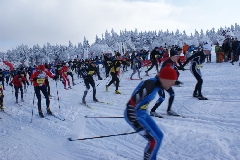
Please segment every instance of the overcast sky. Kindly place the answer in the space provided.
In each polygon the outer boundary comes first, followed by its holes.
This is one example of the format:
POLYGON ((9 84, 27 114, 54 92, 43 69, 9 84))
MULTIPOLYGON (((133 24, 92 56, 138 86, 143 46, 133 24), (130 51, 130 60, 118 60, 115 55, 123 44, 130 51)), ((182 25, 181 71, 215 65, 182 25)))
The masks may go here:
POLYGON ((224 27, 228 27, 236 23, 239 24, 240 0, 225 0, 221 1, 217 0, 0 0, 0 51, 6 51, 22 44, 27 45, 31 47, 36 44, 42 46, 48 42, 53 45, 59 44, 68 45, 69 40, 75 45, 84 40, 84 35, 90 44, 94 43, 96 35, 101 38, 107 29, 110 32, 112 28, 119 34, 121 30, 135 30, 136 27, 138 31, 165 31, 167 30, 175 32, 177 28, 181 32, 185 30, 188 35, 194 33, 195 29, 199 32, 202 28, 204 32, 208 29, 224 27))

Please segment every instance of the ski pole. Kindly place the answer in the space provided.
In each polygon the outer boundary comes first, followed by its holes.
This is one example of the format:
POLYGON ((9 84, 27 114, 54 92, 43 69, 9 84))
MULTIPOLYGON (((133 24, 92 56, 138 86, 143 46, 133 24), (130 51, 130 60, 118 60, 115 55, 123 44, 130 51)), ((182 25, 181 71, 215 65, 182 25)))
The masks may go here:
POLYGON ((59 105, 59 110, 60 108, 60 104, 58 91, 57 82, 56 80, 56 85, 57 97, 59 105))
POLYGON ((30 123, 32 123, 33 119, 33 112, 34 104, 35 94, 34 92, 33 103, 32 114, 30 123))
POLYGON ((117 134, 111 135, 99 136, 95 137, 83 138, 76 139, 68 138, 69 141, 85 140, 90 139, 94 139, 101 138, 110 137, 124 135, 134 134, 138 132, 135 131, 134 132, 130 132, 117 134))
POLYGON ((125 117, 117 116, 85 116, 85 118, 123 118, 125 117))

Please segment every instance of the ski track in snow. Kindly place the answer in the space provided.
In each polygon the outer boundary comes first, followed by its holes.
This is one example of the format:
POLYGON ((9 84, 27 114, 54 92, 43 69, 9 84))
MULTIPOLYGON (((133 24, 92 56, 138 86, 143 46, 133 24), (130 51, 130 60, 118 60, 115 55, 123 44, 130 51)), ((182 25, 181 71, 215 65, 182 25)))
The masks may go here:
MULTIPOLYGON (((142 159, 144 149, 147 144, 146 140, 138 134, 120 136, 97 139, 70 142, 66 138, 73 137, 78 138, 91 137, 116 134, 134 131, 126 122, 124 118, 86 118, 84 123, 80 119, 86 115, 91 116, 123 116, 124 110, 132 92, 140 81, 132 80, 128 80, 132 72, 131 70, 120 75, 120 85, 119 90, 124 94, 118 95, 115 94, 115 86, 112 84, 106 93, 105 86, 109 81, 110 77, 100 81, 96 79, 97 98, 104 103, 95 103, 92 99, 92 88, 89 90, 86 101, 94 110, 80 104, 85 88, 84 83, 80 83, 83 80, 77 78, 75 73, 75 82, 80 84, 74 85, 72 90, 64 90, 61 82, 56 83, 51 80, 51 93, 53 97, 50 104, 52 112, 67 120, 62 121, 46 114, 45 100, 42 96, 42 109, 47 118, 52 119, 50 120, 39 118, 37 110, 37 100, 35 96, 33 107, 33 87, 29 86, 27 91, 24 95, 25 103, 21 102, 22 106, 13 103, 14 99, 9 86, 6 86, 4 102, 5 109, 10 115, 0 112, 0 138, 1 142, 0 149, 0 160, 24 160, 29 159, 40 160, 53 160, 57 159, 66 160, 137 160, 142 159), (33 109, 33 122, 30 124, 33 109), (78 127, 74 128, 74 123, 78 123, 78 127), (79 135, 81 131, 84 135, 79 135), (58 89, 58 95, 55 93, 58 89), (56 99, 60 97, 59 101, 56 99)), ((164 138, 160 149, 158 153, 157 159, 166 160, 188 160, 197 159, 195 160, 224 159, 233 160, 240 159, 240 140, 239 136, 240 130, 240 113, 239 102, 240 102, 239 91, 240 85, 239 66, 226 63, 217 64, 215 63, 204 63, 201 70, 203 77, 203 86, 202 93, 210 100, 204 101, 200 101, 192 97, 192 93, 195 87, 196 81, 189 70, 184 71, 180 71, 179 81, 185 82, 182 87, 174 87, 175 98, 172 109, 187 118, 175 117, 153 118, 164 134, 164 138)), ((166 99, 157 110, 157 112, 166 113, 169 94, 165 91, 166 99)), ((141 72, 141 77, 145 80, 154 76, 156 72, 154 67, 150 72, 152 76, 145 76, 145 67, 141 72)), ((149 104, 149 110, 154 106, 155 100, 149 104)), ((133 75, 136 79, 137 74, 133 75)), ((101 74, 104 79, 104 73, 101 74)), ((188 64, 185 68, 189 68, 188 64)))

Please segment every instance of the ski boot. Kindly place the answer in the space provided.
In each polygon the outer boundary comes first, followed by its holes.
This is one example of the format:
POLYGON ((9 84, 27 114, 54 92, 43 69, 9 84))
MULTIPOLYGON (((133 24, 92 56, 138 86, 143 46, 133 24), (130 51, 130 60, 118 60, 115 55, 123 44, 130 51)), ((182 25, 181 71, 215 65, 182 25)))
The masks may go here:
POLYGON ((18 103, 18 99, 16 99, 16 103, 18 103))
POLYGON ((201 95, 201 96, 198 97, 199 100, 207 100, 209 99, 205 97, 201 95))
POLYGON ((42 112, 42 110, 39 111, 39 116, 42 118, 44 118, 44 116, 42 112))
POLYGON ((106 85, 106 91, 108 91, 108 87, 110 86, 106 85))
POLYGON ((152 112, 151 110, 150 115, 151 116, 161 118, 163 118, 161 115, 155 112, 152 112))
POLYGON ((47 114, 52 115, 53 115, 50 109, 50 107, 48 107, 47 110, 47 114))
POLYGON ((21 101, 24 102, 24 100, 25 99, 21 98, 21 101))
POLYGON ((4 111, 4 107, 2 106, 0 106, 0 108, 3 112, 4 111))
POLYGON ((94 98, 93 99, 94 102, 99 102, 98 99, 94 98))
POLYGON ((118 90, 115 90, 115 94, 120 94, 122 93, 118 90))
POLYGON ((198 98, 199 98, 199 94, 198 94, 194 92, 193 95, 193 97, 198 98))
POLYGON ((84 98, 82 98, 82 102, 85 106, 86 104, 86 102, 84 98))
POLYGON ((181 116, 175 112, 171 110, 168 110, 167 113, 169 116, 181 116))

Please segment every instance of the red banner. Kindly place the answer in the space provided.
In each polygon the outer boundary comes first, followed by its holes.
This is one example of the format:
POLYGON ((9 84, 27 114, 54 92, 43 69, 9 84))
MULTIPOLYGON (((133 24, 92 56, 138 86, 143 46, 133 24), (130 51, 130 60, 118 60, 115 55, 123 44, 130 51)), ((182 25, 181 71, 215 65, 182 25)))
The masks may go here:
POLYGON ((3 61, 4 64, 8 66, 9 66, 11 72, 12 69, 13 71, 14 66, 13 68, 13 64, 7 61, 3 61))

